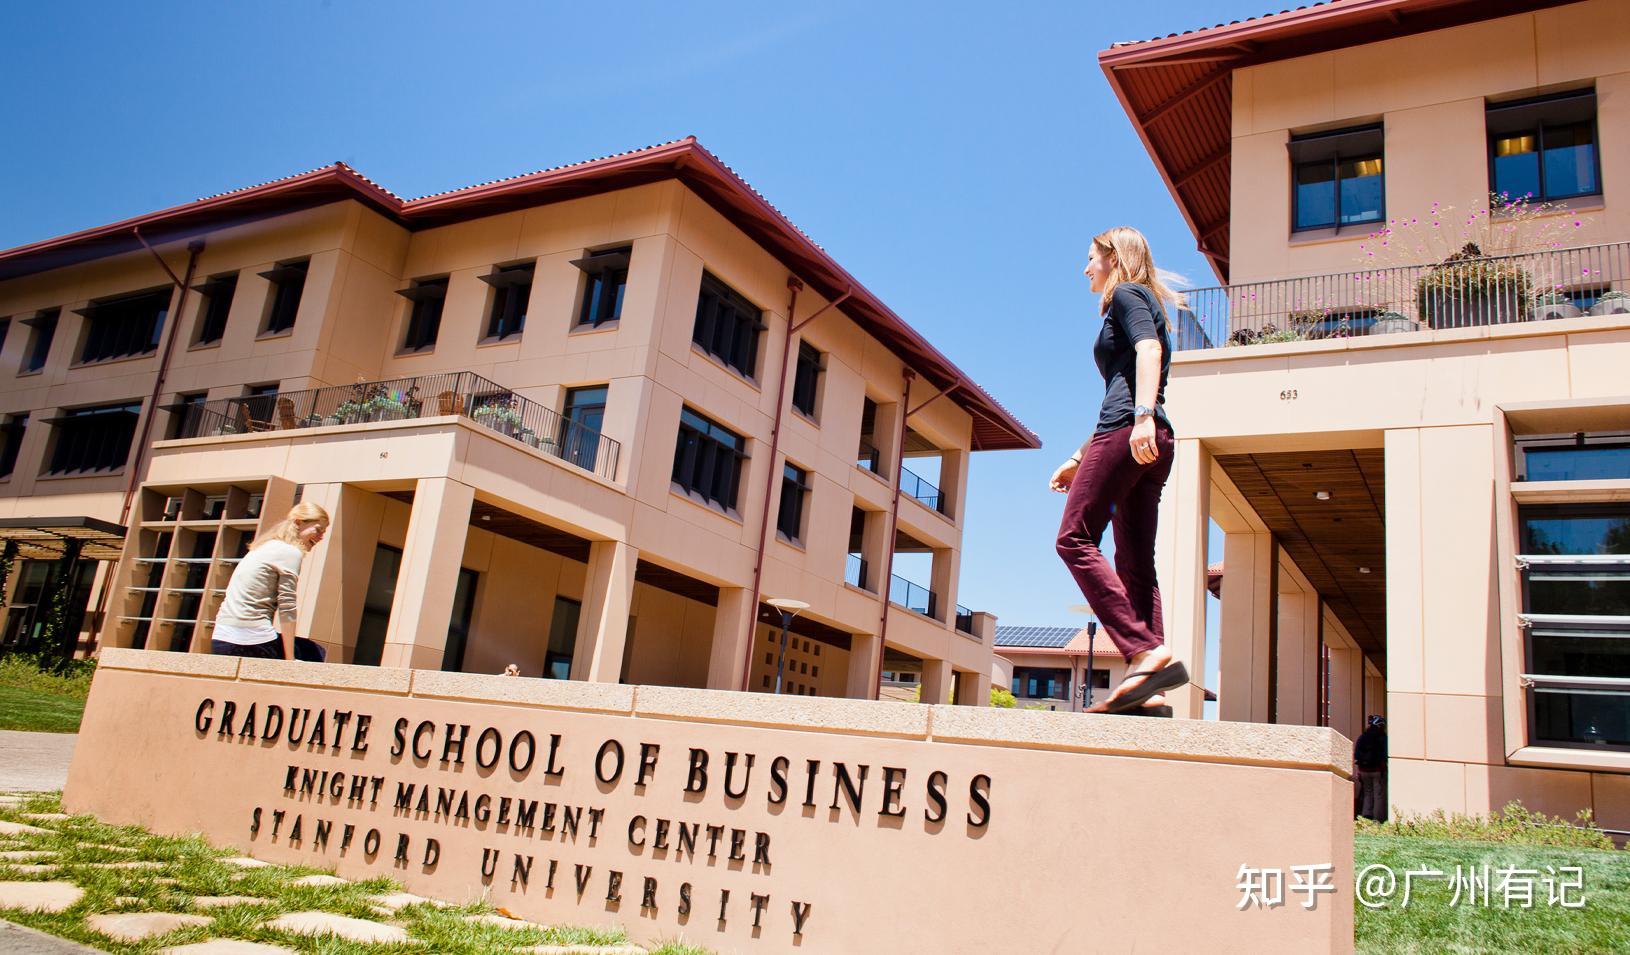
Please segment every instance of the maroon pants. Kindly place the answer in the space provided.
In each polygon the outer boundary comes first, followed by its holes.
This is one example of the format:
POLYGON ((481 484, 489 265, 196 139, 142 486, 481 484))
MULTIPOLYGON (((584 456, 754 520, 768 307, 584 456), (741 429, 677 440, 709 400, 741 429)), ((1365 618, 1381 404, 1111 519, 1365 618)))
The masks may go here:
POLYGON ((1058 551, 1112 642, 1126 659, 1164 643, 1160 595, 1155 571, 1154 552, 1160 494, 1174 463, 1172 433, 1156 425, 1156 443, 1160 455, 1151 465, 1138 464, 1129 447, 1130 426, 1095 435, 1089 442, 1069 491, 1056 545, 1058 551), (1115 565, 1112 569, 1099 547, 1107 525, 1113 525, 1115 565))

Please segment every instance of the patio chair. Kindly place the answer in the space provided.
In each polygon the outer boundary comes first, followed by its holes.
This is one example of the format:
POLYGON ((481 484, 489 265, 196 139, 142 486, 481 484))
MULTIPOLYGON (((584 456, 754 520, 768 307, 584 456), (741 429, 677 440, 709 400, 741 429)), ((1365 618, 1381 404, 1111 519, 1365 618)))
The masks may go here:
POLYGON ((295 414, 295 406, 293 400, 287 397, 279 397, 276 403, 279 427, 284 430, 292 430, 301 426, 295 414))
POLYGON ((451 415, 464 414, 464 396, 450 391, 443 391, 437 396, 439 415, 451 415))
POLYGON ((237 406, 236 419, 239 433, 256 433, 269 431, 273 429, 273 424, 269 421, 252 418, 247 402, 239 402, 237 406))

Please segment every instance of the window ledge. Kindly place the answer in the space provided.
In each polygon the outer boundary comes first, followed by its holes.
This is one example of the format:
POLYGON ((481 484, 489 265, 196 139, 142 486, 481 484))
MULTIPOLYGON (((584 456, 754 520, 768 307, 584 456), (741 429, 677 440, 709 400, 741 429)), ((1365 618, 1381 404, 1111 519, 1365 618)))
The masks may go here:
POLYGON ((393 357, 400 358, 407 358, 434 355, 436 345, 433 344, 419 348, 410 348, 404 347, 399 349, 394 353, 393 357))
POLYGON ((818 428, 820 427, 820 421, 814 416, 809 414, 798 408, 792 406, 791 410, 800 418, 812 426, 818 428))
POLYGON ((30 370, 24 370, 20 369, 15 376, 19 378, 37 376, 43 374, 46 368, 42 368, 30 370))
POLYGON ((790 538, 778 528, 775 533, 778 542, 802 552, 806 552, 805 546, 799 539, 790 538))
POLYGON ((476 347, 480 348, 507 345, 519 344, 525 330, 500 337, 489 336, 478 341, 476 347))
POLYGON ((1289 234, 1288 244, 1293 247, 1351 241, 1366 238, 1376 227, 1385 226, 1385 220, 1372 223, 1352 224, 1347 226, 1293 231, 1289 234))
POLYGON ((199 342, 189 345, 187 349, 190 352, 207 350, 219 348, 223 345, 223 339, 217 339, 207 342, 199 342))
POLYGON ((157 355, 157 350, 140 353, 90 361, 78 361, 71 363, 69 367, 70 371, 87 368, 98 368, 106 366, 152 358, 157 355))
POLYGON ((670 481, 670 490, 672 495, 700 508, 738 524, 745 524, 738 510, 724 508, 689 491, 676 483, 670 481))
POLYGON ((1536 746, 1524 746, 1507 756, 1507 762, 1514 765, 1566 769, 1620 772, 1630 772, 1630 751, 1607 749, 1536 746))
POLYGON ((587 323, 580 323, 573 326, 568 332, 569 336, 586 335, 616 331, 620 325, 620 320, 611 320, 595 325, 587 323))
POLYGON ((35 479, 39 481, 53 481, 99 479, 121 476, 126 472, 125 466, 120 468, 86 473, 79 472, 51 473, 42 473, 35 479))
POLYGON ((279 331, 274 331, 262 332, 256 336, 255 342, 269 341, 286 338, 292 338, 295 330, 291 328, 279 331))
POLYGON ((700 356, 713 365, 746 384, 756 391, 762 390, 758 381, 726 363, 693 341, 691 346, 693 353, 700 356))
POLYGON ((1605 211, 1605 202, 1603 194, 1595 194, 1552 200, 1534 199, 1530 201, 1538 205, 1548 205, 1549 209, 1538 211, 1530 208, 1525 212, 1515 208, 1494 211, 1491 218, 1497 221, 1511 219, 1521 216, 1532 218, 1544 218, 1550 216, 1605 211))
POLYGON ((1574 503, 1630 501, 1630 479, 1524 481, 1510 483, 1511 497, 1520 503, 1574 503))

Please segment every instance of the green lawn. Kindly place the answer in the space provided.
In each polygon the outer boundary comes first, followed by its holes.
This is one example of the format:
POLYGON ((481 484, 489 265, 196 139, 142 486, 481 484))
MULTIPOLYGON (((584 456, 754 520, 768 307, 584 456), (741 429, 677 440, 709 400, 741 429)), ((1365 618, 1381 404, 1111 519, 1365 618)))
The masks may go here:
POLYGON ((1543 951, 1548 954, 1623 951, 1630 947, 1630 851, 1542 846, 1387 835, 1361 835, 1355 839, 1355 874, 1374 864, 1387 865, 1397 877, 1396 891, 1383 908, 1373 909, 1355 903, 1355 937, 1358 951, 1380 953, 1482 953, 1543 951), (1566 866, 1582 867, 1584 908, 1573 909, 1549 905, 1543 878, 1566 866), (1499 868, 1536 869, 1533 908, 1505 907, 1499 868), (1459 905, 1451 905, 1456 866, 1481 874, 1484 863, 1490 867, 1488 906, 1483 906, 1481 889, 1473 906, 1463 895, 1459 905), (1416 878, 1408 907, 1400 905, 1405 870, 1446 872, 1446 878, 1416 878))
POLYGON ((0 684, 0 730, 19 730, 70 733, 78 732, 85 704, 84 698, 62 695, 0 684))

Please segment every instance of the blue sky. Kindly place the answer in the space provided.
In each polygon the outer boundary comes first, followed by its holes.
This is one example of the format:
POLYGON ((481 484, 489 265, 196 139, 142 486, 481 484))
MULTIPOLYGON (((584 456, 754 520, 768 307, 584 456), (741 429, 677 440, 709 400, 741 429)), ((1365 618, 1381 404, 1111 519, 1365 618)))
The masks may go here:
POLYGON ((1103 389, 1089 357, 1098 317, 1081 272, 1091 235, 1115 224, 1134 224, 1150 236, 1158 262, 1204 286, 1215 281, 1098 66, 1095 53, 1117 40, 1145 38, 1266 12, 1248 0, 1122 4, 832 4, 788 10, 776 4, 507 4, 333 3, 10 4, 0 11, 0 34, 14 38, 0 64, 8 147, 0 150, 0 248, 21 244, 341 160, 408 198, 694 134, 1042 437, 1044 450, 975 455, 959 602, 1014 624, 1066 624, 1080 596, 1051 546, 1063 498, 1045 490, 1050 470, 1089 434, 1103 389))

